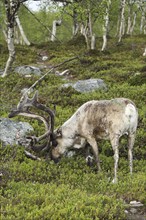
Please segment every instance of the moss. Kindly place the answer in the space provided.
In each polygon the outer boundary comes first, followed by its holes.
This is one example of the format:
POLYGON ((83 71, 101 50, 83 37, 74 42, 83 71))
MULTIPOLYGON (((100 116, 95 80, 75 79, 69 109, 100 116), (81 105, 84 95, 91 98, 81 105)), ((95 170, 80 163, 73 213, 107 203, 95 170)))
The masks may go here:
POLYGON ((146 71, 143 67, 140 74, 140 72, 135 73, 135 76, 131 77, 130 78, 128 81, 130 85, 134 86, 138 86, 139 84, 139 86, 145 84, 146 82, 146 71))
MULTIPOLYGON (((146 156, 146 136, 145 132, 146 124, 146 111, 145 107, 146 97, 145 68, 145 58, 142 57, 142 50, 145 40, 142 36, 136 37, 125 37, 121 45, 116 45, 114 40, 111 37, 108 42, 108 50, 103 53, 97 50, 93 51, 86 51, 86 46, 84 40, 79 37, 67 43, 61 44, 59 42, 36 45, 29 47, 16 46, 17 56, 14 66, 29 64, 36 64, 39 59, 38 55, 40 51, 46 51, 49 55, 49 60, 45 61, 45 65, 52 66, 57 64, 73 56, 79 55, 79 59, 66 63, 56 70, 62 71, 69 68, 73 82, 79 79, 100 78, 104 80, 108 87, 107 92, 98 91, 82 94, 71 88, 60 88, 68 79, 64 80, 53 73, 47 75, 36 87, 39 91, 39 98, 41 102, 53 108, 54 103, 56 106, 56 112, 55 127, 57 127, 66 121, 76 110, 81 105, 88 100, 97 99, 110 99, 116 97, 124 97, 129 98, 135 102, 139 112, 139 120, 137 134, 134 149, 134 173, 132 177, 129 174, 129 170, 127 156, 127 144, 126 139, 122 139, 120 145, 119 178, 119 183, 116 185, 110 184, 113 177, 113 169, 114 165, 112 148, 108 141, 100 141, 99 143, 102 172, 97 174, 95 164, 90 168, 85 165, 84 151, 78 151, 76 155, 72 158, 62 158, 61 162, 56 165, 45 155, 41 155, 42 162, 33 161, 25 157, 24 152, 24 148, 19 146, 11 147, 10 146, 0 149, 1 156, 0 167, 2 173, 1 180, 1 193, 2 219, 30 219, 103 219, 109 220, 114 219, 126 219, 124 212, 125 206, 125 200, 127 204, 132 200, 137 200, 144 203, 144 207, 142 212, 145 212, 146 202, 145 197, 146 175, 145 177, 146 164, 145 160, 146 156)), ((12 72, 7 78, 0 78, 1 93, 0 100, 2 106, 0 110, 1 117, 7 117, 10 109, 16 105, 20 99, 21 95, 21 90, 25 87, 29 87, 39 78, 34 76, 30 78, 21 77, 17 74, 12 72)), ((36 135, 42 134, 44 129, 38 122, 20 117, 15 120, 29 121, 33 125, 36 135)), ((8 55, 6 46, 0 45, 1 56, 0 65, 3 69, 8 55)), ((96 44, 101 45, 101 40, 99 37, 96 44)))

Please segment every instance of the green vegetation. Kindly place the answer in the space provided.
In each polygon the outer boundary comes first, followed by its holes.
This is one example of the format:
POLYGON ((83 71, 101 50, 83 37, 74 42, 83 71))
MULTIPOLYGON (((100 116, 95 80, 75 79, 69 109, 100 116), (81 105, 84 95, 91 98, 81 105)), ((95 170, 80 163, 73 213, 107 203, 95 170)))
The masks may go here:
MULTIPOLYGON (((68 68, 73 80, 93 78, 100 78, 104 80, 108 87, 108 91, 104 92, 98 91, 86 94, 81 94, 75 91, 71 88, 59 88, 66 81, 52 73, 47 75, 42 82, 35 87, 39 92, 39 97, 41 102, 47 105, 53 106, 54 102, 57 106, 56 113, 55 126, 57 127, 67 120, 80 105, 89 100, 96 99, 110 99, 116 97, 124 97, 132 99, 138 108, 139 114, 139 121, 138 128, 134 150, 134 173, 130 177, 127 156, 127 143, 124 138, 121 141, 120 150, 119 173, 118 171, 119 180, 118 184, 112 184, 111 181, 113 177, 113 153, 109 142, 103 141, 99 142, 102 172, 97 174, 95 165, 90 168, 86 165, 85 160, 84 153, 79 151, 73 158, 62 158, 61 162, 56 165, 45 155, 41 157, 42 161, 33 161, 25 157, 23 151, 23 147, 17 146, 13 147, 7 146, 0 149, 1 154, 0 169, 3 175, 0 180, 1 186, 1 216, 2 220, 43 220, 94 220, 121 220, 127 219, 124 212, 131 200, 141 201, 144 205, 142 213, 146 212, 146 142, 146 58, 142 56, 145 40, 142 36, 124 38, 122 45, 116 45, 113 39, 109 39, 107 51, 103 52, 97 50, 93 51, 86 51, 86 46, 83 38, 78 38, 63 44, 57 43, 50 43, 25 47, 16 46, 17 57, 13 67, 20 65, 32 64, 38 65, 39 57, 36 55, 41 51, 47 51, 49 55, 49 60, 44 62, 45 65, 51 66, 62 62, 78 54, 80 58, 64 64, 59 69, 60 72, 68 68)), ((9 76, 4 78, 0 78, 1 88, 1 92, 0 101, 2 105, 0 113, 2 117, 6 117, 12 107, 17 104, 21 96, 20 91, 25 87, 31 86, 39 77, 34 76, 30 78, 26 78, 15 73, 11 72, 9 76)), ((19 120, 28 121, 33 125, 36 135, 42 134, 43 129, 38 122, 18 117, 13 120, 19 120)), ((6 46, 0 45, 1 56, 0 63, 0 67, 4 68, 8 56, 6 46)), ((97 45, 101 44, 102 39, 97 39, 97 45)))

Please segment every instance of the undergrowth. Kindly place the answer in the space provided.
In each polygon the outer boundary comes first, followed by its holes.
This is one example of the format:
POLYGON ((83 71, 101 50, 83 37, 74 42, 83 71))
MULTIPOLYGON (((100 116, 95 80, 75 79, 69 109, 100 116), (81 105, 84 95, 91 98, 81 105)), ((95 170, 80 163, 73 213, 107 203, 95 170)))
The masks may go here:
MULTIPOLYGON (((116 97, 125 97, 134 101, 138 109, 139 115, 138 127, 134 150, 134 173, 130 177, 127 156, 127 143, 125 139, 121 139, 120 148, 120 153, 119 170, 118 174, 119 180, 118 184, 112 184, 114 162, 113 161, 113 152, 110 143, 106 141, 99 141, 100 157, 102 172, 98 174, 94 165, 89 168, 85 162, 84 153, 80 150, 73 158, 68 158, 64 157, 58 165, 54 164, 47 155, 41 157, 42 161, 33 161, 25 157, 24 152, 24 148, 19 146, 9 147, 1 147, 0 151, 1 155, 0 167, 1 201, 1 216, 2 220, 19 220, 23 219, 28 220, 58 220, 62 219, 81 220, 115 220, 113 219, 122 220, 126 219, 124 211, 131 200, 141 201, 144 205, 142 212, 144 214, 146 207, 146 176, 145 172, 146 168, 146 69, 146 58, 142 56, 145 39, 141 36, 137 37, 125 38, 121 45, 116 45, 111 38, 108 42, 108 49, 104 53, 98 50, 92 51, 86 51, 85 43, 82 38, 75 39, 63 45, 52 43, 38 45, 34 45, 30 47, 16 47, 17 56, 13 67, 21 65, 38 65, 39 58, 38 53, 44 50, 48 52, 49 56, 49 60, 45 61, 44 65, 52 66, 62 62, 65 60, 78 55, 79 59, 66 63, 57 70, 62 71, 69 68, 71 77, 66 79, 60 77, 53 73, 49 74, 37 85, 35 89, 39 90, 39 99, 41 103, 48 105, 53 108, 54 103, 56 106, 55 128, 59 126, 67 120, 76 110, 81 105, 88 100, 99 99, 110 99, 116 97), (104 80, 107 85, 107 91, 98 91, 82 94, 71 88, 62 88, 61 85, 69 81, 75 81, 89 78, 100 78, 104 80), (82 45, 81 50, 79 45, 82 45)), ((19 75, 12 71, 8 77, 0 78, 1 88, 1 95, 0 97, 1 107, 0 111, 1 117, 7 117, 12 107, 16 106, 21 96, 21 89, 29 87, 39 78, 35 76, 28 78, 19 75)), ((34 128, 36 136, 44 132, 43 127, 36 121, 18 117, 13 120, 29 121, 34 128)), ((8 56, 6 47, 0 45, 1 52, 0 69, 3 69, 8 56)))

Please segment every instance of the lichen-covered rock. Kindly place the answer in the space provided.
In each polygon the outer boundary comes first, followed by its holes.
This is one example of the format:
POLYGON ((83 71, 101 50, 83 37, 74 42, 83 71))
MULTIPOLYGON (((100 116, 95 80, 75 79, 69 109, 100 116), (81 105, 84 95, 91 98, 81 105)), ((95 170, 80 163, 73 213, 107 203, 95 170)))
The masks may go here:
POLYGON ((22 66, 16 67, 14 71, 17 73, 19 73, 21 75, 26 75, 24 76, 29 75, 33 75, 40 76, 42 73, 40 69, 40 68, 33 66, 29 66, 25 65, 27 66, 22 66))
POLYGON ((67 83, 62 86, 68 88, 69 86, 73 87, 76 91, 83 93, 85 93, 95 91, 100 89, 104 89, 107 90, 107 87, 105 83, 102 79, 89 79, 85 80, 80 80, 75 83, 67 83))
POLYGON ((12 145, 19 144, 19 141, 23 139, 28 132, 33 131, 33 127, 27 122, 19 122, 13 121, 7 118, 1 118, 0 121, 0 141, 1 141, 3 145, 12 145))

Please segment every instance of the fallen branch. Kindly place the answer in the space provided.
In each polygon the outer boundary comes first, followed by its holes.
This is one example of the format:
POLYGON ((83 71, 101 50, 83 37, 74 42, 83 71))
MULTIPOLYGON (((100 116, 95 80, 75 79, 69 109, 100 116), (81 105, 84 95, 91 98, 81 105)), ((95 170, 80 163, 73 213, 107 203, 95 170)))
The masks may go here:
POLYGON ((24 151, 26 156, 29 158, 34 159, 32 160, 37 160, 41 161, 42 160, 38 157, 25 150, 26 151, 24 151))
POLYGON ((80 59, 78 58, 80 57, 76 56, 71 58, 67 60, 66 60, 61 63, 56 65, 53 67, 48 71, 34 83, 31 87, 27 89, 25 93, 29 94, 27 93, 31 92, 31 89, 33 92, 33 88, 40 82, 51 72, 58 67, 59 67, 66 63, 76 59, 80 59))

